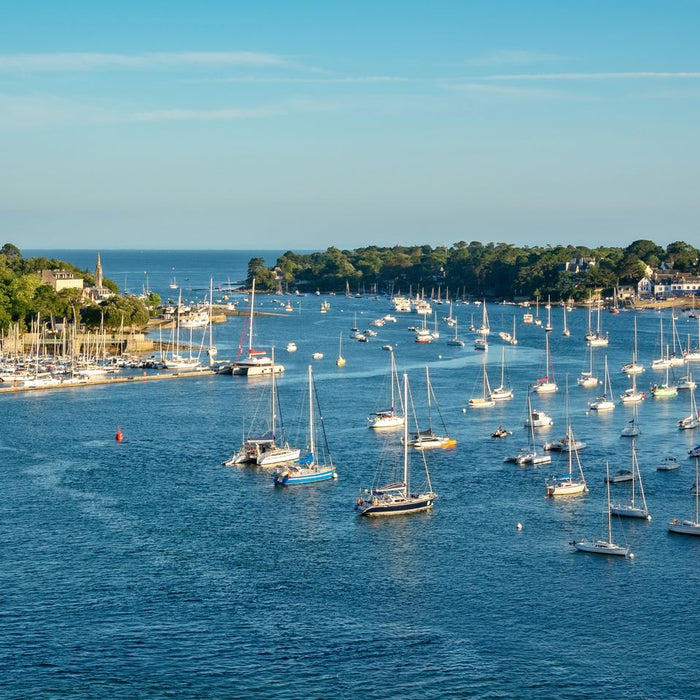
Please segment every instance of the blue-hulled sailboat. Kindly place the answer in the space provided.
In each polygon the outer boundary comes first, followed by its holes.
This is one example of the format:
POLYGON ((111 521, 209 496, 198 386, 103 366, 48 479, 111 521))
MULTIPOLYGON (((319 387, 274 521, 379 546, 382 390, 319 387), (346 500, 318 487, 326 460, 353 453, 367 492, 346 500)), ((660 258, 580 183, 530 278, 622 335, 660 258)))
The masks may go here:
POLYGON ((337 474, 328 446, 324 427, 317 400, 311 365, 308 365, 308 388, 309 418, 308 431, 309 435, 308 452, 304 456, 293 462, 285 464, 283 469, 274 476, 274 484, 280 486, 289 486, 313 483, 337 478, 337 474))

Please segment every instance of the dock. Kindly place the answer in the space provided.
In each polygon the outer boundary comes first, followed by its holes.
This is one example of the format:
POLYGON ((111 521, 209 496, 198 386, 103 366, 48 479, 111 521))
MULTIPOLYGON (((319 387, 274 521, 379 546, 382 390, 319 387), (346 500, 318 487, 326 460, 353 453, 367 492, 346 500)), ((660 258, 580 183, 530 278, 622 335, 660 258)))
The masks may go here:
POLYGON ((85 381, 69 383, 61 383, 42 386, 17 386, 9 382, 0 382, 0 395, 21 392, 31 392, 81 388, 95 386, 141 383, 155 381, 180 379, 193 377, 214 376, 217 372, 207 367, 201 369, 189 370, 181 372, 161 372, 149 374, 145 371, 140 375, 117 376, 90 378, 85 381))

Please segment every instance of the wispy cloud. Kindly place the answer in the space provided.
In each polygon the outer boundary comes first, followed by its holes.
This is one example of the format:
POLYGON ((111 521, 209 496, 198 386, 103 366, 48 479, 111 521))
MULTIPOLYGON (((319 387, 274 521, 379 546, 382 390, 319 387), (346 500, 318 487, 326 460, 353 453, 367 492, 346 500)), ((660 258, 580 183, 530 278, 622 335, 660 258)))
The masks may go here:
POLYGON ((495 85, 477 82, 466 82, 446 81, 442 83, 444 88, 455 91, 465 92, 486 97, 497 97, 514 99, 529 98, 552 99, 564 99, 570 96, 560 91, 548 90, 529 87, 521 87, 501 85, 495 85))
POLYGON ((325 77, 321 78, 313 77, 271 76, 234 76, 232 77, 214 79, 210 82, 235 83, 280 84, 361 84, 384 83, 402 83, 409 82, 413 79, 407 77, 393 76, 351 76, 325 77))
POLYGON ((129 116, 128 120, 134 122, 162 122, 185 121, 223 121, 281 116, 288 114, 289 110, 283 107, 269 107, 265 108, 229 108, 209 110, 178 109, 160 110, 139 112, 129 116))
POLYGON ((695 79, 700 78, 700 72, 596 72, 594 73, 547 73, 525 74, 500 74, 481 77, 480 80, 497 81, 585 81, 610 80, 639 79, 695 79))
POLYGON ((497 50, 465 61, 466 65, 477 66, 516 65, 529 65, 546 62, 557 61, 561 60, 565 57, 557 54, 537 51, 517 50, 497 50))
POLYGON ((157 52, 136 54, 68 52, 24 54, 0 54, 0 72, 8 73, 19 72, 53 72, 92 71, 104 69, 161 69, 179 67, 224 67, 237 66, 278 67, 291 65, 290 59, 277 54, 242 51, 216 52, 186 52, 157 52))

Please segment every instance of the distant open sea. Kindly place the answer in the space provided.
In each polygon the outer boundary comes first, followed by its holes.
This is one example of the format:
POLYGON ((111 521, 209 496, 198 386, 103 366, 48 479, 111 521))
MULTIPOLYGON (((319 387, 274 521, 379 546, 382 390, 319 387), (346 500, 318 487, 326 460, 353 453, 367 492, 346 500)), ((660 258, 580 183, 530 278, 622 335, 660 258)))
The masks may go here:
MULTIPOLYGON (((600 415, 587 407, 600 390, 576 387, 576 376, 588 367, 587 312, 579 307, 566 317, 572 336, 562 336, 563 309, 553 306, 550 344, 559 393, 536 398, 536 406, 554 416, 555 427, 537 433, 539 443, 565 436, 565 379, 568 374, 570 413, 574 435, 589 445, 580 455, 591 493, 581 498, 545 499, 544 479, 568 470, 565 456, 537 469, 502 462, 523 447, 528 385, 544 374, 544 329, 522 323, 522 308, 489 304, 490 350, 475 352, 469 323, 480 324, 481 310, 473 305, 454 305, 465 347, 449 347, 448 305, 434 305, 440 338, 422 346, 406 328, 419 322, 415 314, 401 314, 381 328, 369 323, 394 310, 386 297, 260 295, 257 327, 256 346, 274 348, 286 371, 279 381, 280 415, 291 443, 303 442, 306 369, 310 362, 339 480, 292 488, 274 488, 269 471, 220 465, 237 449, 257 410, 267 410, 268 380, 218 376, 0 395, 0 447, 4 494, 0 504, 0 698, 75 698, 565 698, 698 698, 700 539, 667 534, 668 520, 694 514, 694 463, 686 455, 700 437, 675 425, 689 411, 689 393, 667 400, 647 398, 639 407, 638 456, 653 521, 613 522, 615 540, 632 548, 634 560, 575 553, 569 542, 605 534, 605 464, 613 471, 631 467, 631 443, 619 434, 633 413, 628 405, 600 415), (353 510, 359 489, 370 485, 383 453, 399 454, 399 435, 368 430, 367 415, 386 406, 387 344, 393 345, 399 370, 409 374, 417 413, 425 425, 425 365, 456 448, 426 455, 438 499, 432 513, 379 520, 360 519, 353 510), (515 389, 514 399, 483 410, 466 409, 468 399, 481 393, 483 361, 493 384, 501 381, 500 329, 511 332, 516 318, 518 346, 506 346, 507 375, 515 389), (675 474, 655 471, 665 455, 677 455, 682 467, 675 474), (349 339, 352 325, 378 330, 367 344, 349 339), (489 436, 500 423, 514 433, 502 441, 489 436), (335 366, 341 332, 346 367, 335 366), (113 439, 118 425, 126 436, 122 444, 113 439), (299 351, 284 351, 291 340, 299 351)), ((215 285, 244 279, 249 258, 260 255, 271 265, 282 251, 105 251, 101 251, 104 274, 134 293, 145 285, 166 296, 172 276, 194 297, 206 294, 211 276, 215 285)), ((611 345, 595 349, 594 367, 601 379, 607 354, 615 398, 630 384, 619 368, 632 358, 634 315, 604 313, 601 320, 611 345)), ((660 316, 670 344, 670 314, 638 313, 642 388, 666 376, 648 367, 660 351, 660 316)), ((213 331, 221 358, 235 356, 245 317, 231 317, 213 331)), ((26 251, 22 254, 56 257, 93 270, 97 251, 26 251)), ((698 321, 679 317, 677 342, 698 344, 698 321)), ((628 495, 623 483, 613 487, 615 499, 628 495)))
MULTIPOLYGON (((241 283, 247 276, 247 266, 250 259, 256 257, 263 258, 267 266, 274 265, 276 260, 287 250, 100 250, 103 274, 118 284, 121 290, 133 294, 141 294, 146 287, 164 297, 172 294, 168 285, 174 280, 180 285, 184 298, 201 296, 208 293, 211 277, 216 287, 241 283)), ((82 269, 94 271, 98 250, 46 249, 22 250, 24 257, 43 257, 66 261, 82 269)))

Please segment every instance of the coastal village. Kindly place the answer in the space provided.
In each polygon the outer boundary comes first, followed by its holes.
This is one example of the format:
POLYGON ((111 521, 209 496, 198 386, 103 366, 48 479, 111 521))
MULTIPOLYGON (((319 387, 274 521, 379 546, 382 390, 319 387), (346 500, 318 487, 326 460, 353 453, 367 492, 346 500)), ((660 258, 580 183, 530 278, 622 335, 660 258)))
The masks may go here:
MULTIPOLYGON (((0 391, 47 389, 99 383, 142 381, 190 376, 205 373, 231 373, 231 365, 217 360, 212 331, 214 324, 225 323, 228 316, 262 312, 239 308, 226 297, 214 304, 213 287, 206 302, 191 304, 182 301, 178 286, 171 283, 171 289, 178 292, 178 301, 163 304, 151 310, 151 317, 144 328, 86 330, 84 326, 66 321, 39 319, 28 332, 20 333, 17 328, 3 334, 1 341, 3 363, 0 375, 0 391), (193 341, 192 332, 201 331, 200 341, 193 341), (122 369, 143 370, 139 373, 122 374, 122 369)), ((604 297, 601 289, 595 290, 581 307, 638 310, 652 308, 678 307, 687 311, 694 311, 696 298, 700 293, 700 276, 676 270, 663 263, 657 268, 647 267, 636 285, 619 285, 612 296, 604 297)), ((104 283, 101 255, 97 253, 93 285, 79 274, 63 269, 42 269, 41 282, 56 291, 74 290, 91 303, 100 305, 118 294, 104 283)), ((424 289, 406 299, 406 309, 394 304, 395 310, 422 312, 419 307, 441 299, 443 288, 438 284, 426 294, 424 289)), ((566 271, 577 275, 597 265, 596 258, 574 258, 563 266, 566 271)), ((536 300, 500 300, 501 305, 516 304, 522 307, 534 306, 536 300)), ((282 271, 276 267, 277 296, 285 296, 281 290, 282 271)), ((470 304, 470 297, 461 296, 453 300, 456 304, 470 304)), ((150 292, 145 288, 140 299, 148 300, 150 292)), ((572 308, 573 302, 561 300, 561 304, 572 308)), ((444 289, 445 301, 449 302, 449 289, 444 289)), ((287 301, 286 310, 292 309, 287 301)))

